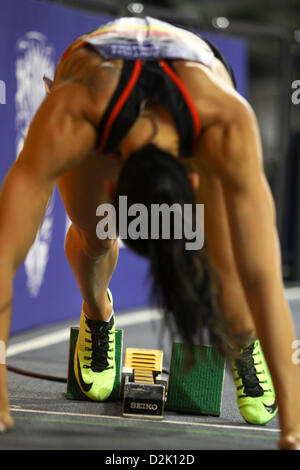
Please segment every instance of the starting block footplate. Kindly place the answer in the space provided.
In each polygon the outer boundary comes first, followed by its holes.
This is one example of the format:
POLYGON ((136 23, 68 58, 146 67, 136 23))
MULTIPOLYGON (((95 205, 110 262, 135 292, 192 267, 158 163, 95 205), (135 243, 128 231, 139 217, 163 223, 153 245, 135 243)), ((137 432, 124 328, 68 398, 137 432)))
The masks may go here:
POLYGON ((194 351, 196 363, 189 372, 185 373, 184 366, 184 359, 185 355, 183 343, 175 342, 173 344, 167 397, 166 410, 189 413, 206 415, 219 416, 221 412, 221 408, 223 389, 225 366, 225 358, 217 349, 211 346, 194 346, 194 351))

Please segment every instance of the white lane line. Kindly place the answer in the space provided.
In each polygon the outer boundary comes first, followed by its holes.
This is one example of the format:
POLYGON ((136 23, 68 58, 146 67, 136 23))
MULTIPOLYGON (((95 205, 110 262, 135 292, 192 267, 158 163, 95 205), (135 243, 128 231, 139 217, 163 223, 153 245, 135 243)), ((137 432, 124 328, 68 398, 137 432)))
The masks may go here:
POLYGON ((155 309, 149 309, 147 310, 143 310, 136 312, 126 314, 122 314, 118 316, 116 316, 116 326, 117 328, 125 326, 128 326, 141 323, 149 322, 162 319, 163 315, 162 313, 155 309))
MULTIPOLYGON (((7 357, 11 357, 26 352, 46 347, 69 340, 70 328, 67 328, 51 333, 29 340, 15 344, 9 345, 7 351, 7 357)), ((157 320, 162 318, 162 314, 156 309, 147 309, 136 312, 123 314, 116 316, 116 326, 119 328, 136 324, 157 320)), ((287 300, 295 300, 300 299, 300 287, 291 287, 285 289, 285 292, 287 300)))
POLYGON ((14 345, 9 345, 7 349, 7 357, 11 357, 28 351, 39 349, 64 341, 69 339, 70 335, 70 327, 62 330, 44 335, 37 338, 32 339, 18 343, 14 345))
MULTIPOLYGON (((8 345, 6 357, 11 357, 26 352, 47 347, 61 342, 68 341, 70 336, 70 328, 66 328, 61 330, 40 336, 40 337, 28 340, 16 344, 8 345)), ((153 309, 143 310, 136 312, 125 314, 121 314, 120 316, 116 316, 116 327, 119 328, 136 324, 154 321, 162 318, 162 314, 157 310, 153 309)))
MULTIPOLYGON (((249 426, 220 424, 206 423, 199 423, 186 421, 166 420, 164 419, 159 421, 159 423, 164 424, 172 424, 199 427, 221 428, 228 429, 236 429, 242 431, 255 431, 275 433, 279 433, 281 429, 275 429, 259 427, 249 426)), ((103 419, 124 420, 124 418, 118 416, 102 415, 89 414, 68 412, 46 411, 42 410, 22 409, 11 407, 11 411, 16 412, 20 412, 38 414, 40 414, 66 416, 79 417, 103 419)), ((152 419, 144 419, 142 420, 131 418, 126 417, 126 421, 145 422, 145 421, 153 423, 155 421, 152 419)))
POLYGON ((290 287, 285 289, 285 293, 287 300, 295 300, 300 299, 300 287, 290 287))

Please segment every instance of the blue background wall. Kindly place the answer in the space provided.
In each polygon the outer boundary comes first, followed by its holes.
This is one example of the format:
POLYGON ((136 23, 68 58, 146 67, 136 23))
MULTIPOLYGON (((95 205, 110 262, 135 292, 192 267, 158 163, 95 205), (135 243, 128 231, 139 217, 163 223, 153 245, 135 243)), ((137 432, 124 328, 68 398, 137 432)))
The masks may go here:
MULTIPOLYGON (((93 16, 61 7, 36 2, 32 0, 2 0, 0 8, 0 79, 6 83, 6 104, 0 104, 0 177, 1 181, 17 156, 29 123, 37 107, 44 96, 42 77, 46 72, 53 78, 55 65, 66 48, 76 37, 112 19, 104 16, 93 16)), ((59 194, 56 188, 36 241, 26 261, 19 270, 15 278, 13 315, 11 333, 38 326, 79 316, 80 312, 81 300, 75 281, 64 254, 64 243, 66 228, 66 215, 59 194)), ((111 282, 111 287, 114 297, 116 311, 121 312, 128 309, 142 307, 148 305, 149 286, 147 282, 147 263, 130 252, 125 248, 121 248, 119 262, 111 282)), ((247 96, 248 61, 246 44, 242 40, 202 33, 217 45, 231 64, 236 74, 238 89, 243 95, 247 96)))

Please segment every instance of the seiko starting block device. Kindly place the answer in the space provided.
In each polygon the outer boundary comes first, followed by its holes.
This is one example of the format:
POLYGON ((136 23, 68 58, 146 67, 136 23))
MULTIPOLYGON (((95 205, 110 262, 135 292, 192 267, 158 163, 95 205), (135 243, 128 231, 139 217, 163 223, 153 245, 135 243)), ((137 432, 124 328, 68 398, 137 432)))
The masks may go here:
POLYGON ((156 419, 162 419, 163 417, 167 394, 167 388, 168 378, 162 376, 163 366, 163 351, 147 349, 127 348, 125 356, 125 365, 122 370, 122 383, 121 392, 123 400, 123 416, 128 417, 137 416, 141 418, 144 417, 156 419))
MULTIPOLYGON (((185 368, 185 352, 183 344, 179 342, 173 342, 169 373, 163 367, 163 351, 159 350, 132 348, 126 348, 124 366, 122 368, 123 344, 123 330, 116 330, 116 377, 112 393, 106 401, 122 402, 122 416, 130 418, 143 418, 159 420, 163 419, 165 410, 193 414, 219 416, 221 412, 225 364, 225 360, 222 354, 215 348, 211 346, 195 346, 193 351, 195 360, 193 365, 186 373, 185 368)), ((67 391, 66 395, 67 399, 80 400, 89 400, 82 392, 77 383, 73 369, 74 354, 79 328, 71 328, 70 337, 69 357, 67 391)))

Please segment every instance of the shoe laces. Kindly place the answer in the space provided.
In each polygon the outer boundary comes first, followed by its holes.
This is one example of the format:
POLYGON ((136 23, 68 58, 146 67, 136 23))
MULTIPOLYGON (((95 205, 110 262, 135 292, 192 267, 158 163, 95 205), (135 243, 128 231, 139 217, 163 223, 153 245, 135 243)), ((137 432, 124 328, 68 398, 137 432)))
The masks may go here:
POLYGON ((91 334, 91 339, 84 340, 92 345, 89 349, 86 346, 85 350, 91 351, 91 356, 85 356, 85 359, 91 360, 91 365, 85 365, 85 368, 90 368, 95 372, 101 372, 104 370, 112 368, 114 366, 109 366, 108 360, 113 358, 107 354, 113 350, 109 346, 113 341, 109 341, 109 334, 114 322, 113 316, 109 323, 104 322, 86 319, 87 324, 89 328, 86 331, 91 334))
POLYGON ((239 378, 240 378, 243 384, 237 390, 244 388, 244 395, 240 395, 240 397, 244 396, 256 397, 264 395, 264 389, 259 385, 265 383, 265 381, 260 381, 257 375, 264 372, 257 372, 256 367, 254 367, 260 363, 255 363, 254 358, 259 354, 254 352, 255 343, 253 343, 242 350, 240 358, 235 361, 235 363, 239 378))

